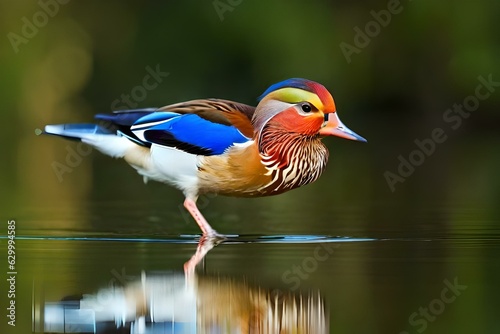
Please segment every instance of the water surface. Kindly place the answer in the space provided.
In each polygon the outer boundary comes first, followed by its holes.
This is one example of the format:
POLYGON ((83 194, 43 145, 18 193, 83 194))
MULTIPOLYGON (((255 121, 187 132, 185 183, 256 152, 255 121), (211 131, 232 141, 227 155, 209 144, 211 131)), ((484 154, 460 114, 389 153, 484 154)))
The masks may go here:
MULTIPOLYGON (((324 176, 317 183, 281 196, 258 199, 242 199, 211 197, 200 199, 200 207, 213 226, 220 232, 230 235, 229 239, 212 249, 198 267, 197 278, 217 294, 202 294, 206 303, 196 314, 206 316, 212 306, 224 313, 224 306, 247 305, 240 314, 226 313, 228 317, 239 323, 255 321, 256 303, 251 308, 242 301, 265 300, 263 308, 278 305, 274 300, 287 301, 294 311, 301 310, 321 323, 332 333, 489 333, 499 331, 498 314, 500 307, 500 232, 496 199, 497 161, 464 160, 462 154, 437 156, 391 192, 375 159, 360 151, 340 145, 324 176), (245 297, 219 300, 220 291, 246 291, 245 297), (292 305, 314 299, 315 309, 302 309, 292 305)), ((19 333, 42 330, 41 307, 64 300, 81 300, 86 295, 96 295, 108 288, 121 288, 141 282, 141 277, 159 277, 169 283, 171 277, 183 277, 183 265, 196 251, 199 234, 197 226, 180 207, 182 195, 164 185, 152 183, 145 186, 132 169, 118 162, 94 154, 59 182, 48 164, 24 166, 44 176, 35 181, 21 183, 18 196, 9 199, 10 207, 5 210, 16 221, 17 329, 19 333)), ((125 323, 128 333, 141 324, 128 319, 125 323)), ((46 141, 44 145, 57 145, 66 142, 46 141)), ((151 325, 146 316, 144 329, 151 325)), ((220 320, 220 313, 210 315, 220 320)), ((178 327, 175 332, 189 331, 178 327)))

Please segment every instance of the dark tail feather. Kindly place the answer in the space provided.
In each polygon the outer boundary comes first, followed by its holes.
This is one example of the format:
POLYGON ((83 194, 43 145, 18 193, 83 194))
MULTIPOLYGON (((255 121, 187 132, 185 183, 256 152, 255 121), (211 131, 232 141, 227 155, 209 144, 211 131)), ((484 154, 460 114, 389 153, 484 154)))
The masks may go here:
POLYGON ((116 111, 111 114, 99 114, 95 115, 95 119, 106 122, 109 122, 115 125, 121 126, 125 126, 130 127, 140 118, 157 111, 157 108, 146 108, 144 109, 124 110, 120 111, 116 111))
POLYGON ((139 139, 131 130, 130 128, 136 121, 145 116, 157 111, 157 108, 148 108, 144 109, 125 110, 116 111, 111 114, 99 114, 95 115, 95 118, 98 122, 99 126, 104 128, 113 133, 118 133, 125 136, 140 145, 148 147, 150 146, 150 143, 144 142, 139 139))

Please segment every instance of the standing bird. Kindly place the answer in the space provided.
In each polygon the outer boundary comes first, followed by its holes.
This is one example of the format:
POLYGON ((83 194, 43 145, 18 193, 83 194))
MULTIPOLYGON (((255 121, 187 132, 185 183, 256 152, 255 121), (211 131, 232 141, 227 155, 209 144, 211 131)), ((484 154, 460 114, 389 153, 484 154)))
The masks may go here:
POLYGON ((201 194, 214 193, 231 196, 252 197, 275 195, 313 182, 319 178, 327 163, 328 151, 321 139, 326 136, 335 136, 365 142, 367 141, 343 125, 337 115, 334 100, 328 90, 321 84, 302 78, 293 78, 272 85, 261 95, 257 107, 221 99, 208 99, 194 100, 166 106, 158 109, 144 109, 117 111, 111 114, 99 114, 95 116, 99 124, 75 124, 47 125, 43 133, 79 140, 114 158, 122 158, 147 180, 151 179, 169 184, 181 190, 185 196, 184 206, 190 213, 201 229, 205 237, 217 237, 217 233, 208 223, 196 206, 197 199, 201 194))

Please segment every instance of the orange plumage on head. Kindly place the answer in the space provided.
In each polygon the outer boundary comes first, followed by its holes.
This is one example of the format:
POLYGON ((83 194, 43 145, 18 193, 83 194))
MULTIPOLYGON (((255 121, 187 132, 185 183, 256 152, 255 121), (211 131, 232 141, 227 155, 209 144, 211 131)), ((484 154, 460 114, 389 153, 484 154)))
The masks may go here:
POLYGON ((275 124, 288 132, 292 133, 296 133, 311 136, 317 134, 322 125, 324 121, 323 114, 317 113, 309 115, 305 117, 300 115, 296 112, 295 108, 292 107, 282 112, 275 116, 270 120, 269 124, 275 124))

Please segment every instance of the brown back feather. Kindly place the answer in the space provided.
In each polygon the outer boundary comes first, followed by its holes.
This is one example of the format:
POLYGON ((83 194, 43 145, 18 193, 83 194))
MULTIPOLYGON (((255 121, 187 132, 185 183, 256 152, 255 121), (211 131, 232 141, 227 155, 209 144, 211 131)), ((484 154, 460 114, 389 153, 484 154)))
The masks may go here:
POLYGON ((198 99, 165 106, 157 110, 160 111, 168 111, 183 114, 193 113, 211 122, 235 126, 245 137, 253 138, 254 134, 254 129, 251 122, 252 117, 255 111, 255 107, 240 103, 227 100, 217 99, 198 99))

